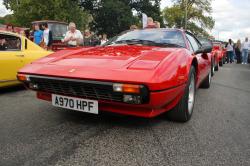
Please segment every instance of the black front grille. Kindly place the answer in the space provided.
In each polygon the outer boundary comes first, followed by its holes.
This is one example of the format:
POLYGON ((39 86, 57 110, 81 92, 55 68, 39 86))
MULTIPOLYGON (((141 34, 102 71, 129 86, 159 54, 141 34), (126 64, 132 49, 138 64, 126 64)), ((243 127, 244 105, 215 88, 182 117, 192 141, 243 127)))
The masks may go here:
POLYGON ((49 93, 65 95, 79 97, 89 99, 104 100, 108 101, 123 102, 123 94, 121 93, 113 92, 113 88, 112 83, 106 83, 91 81, 69 80, 71 79, 50 78, 34 77, 30 77, 30 80, 32 84, 36 84, 38 88, 37 89, 38 91, 49 92, 49 93))

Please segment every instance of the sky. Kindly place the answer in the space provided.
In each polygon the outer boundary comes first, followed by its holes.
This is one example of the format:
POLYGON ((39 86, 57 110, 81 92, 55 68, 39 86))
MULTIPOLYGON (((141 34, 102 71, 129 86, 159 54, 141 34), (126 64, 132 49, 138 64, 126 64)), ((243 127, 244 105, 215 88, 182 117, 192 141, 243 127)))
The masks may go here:
MULTIPOLYGON (((213 29, 210 33, 217 39, 226 41, 230 38, 236 41, 240 38, 242 42, 246 36, 250 38, 250 0, 212 0, 212 11, 213 9, 212 17, 213 17, 215 21, 215 25, 213 29)), ((164 7, 171 6, 172 4, 171 0, 162 0, 161 8, 163 9, 164 7)))
MULTIPOLYGON (((236 41, 238 39, 244 40, 245 36, 250 38, 250 0, 212 0, 212 7, 213 11, 212 16, 213 17, 215 21, 215 25, 214 29, 210 32, 216 39, 223 40, 227 40, 231 38, 236 41)), ((7 10, 3 4, 2 5, 3 0, 0 0, 0 16, 3 16, 9 13, 11 12, 7 10)), ((171 0, 162 0, 161 3, 161 9, 163 9, 168 6, 169 6, 173 5, 171 0)))

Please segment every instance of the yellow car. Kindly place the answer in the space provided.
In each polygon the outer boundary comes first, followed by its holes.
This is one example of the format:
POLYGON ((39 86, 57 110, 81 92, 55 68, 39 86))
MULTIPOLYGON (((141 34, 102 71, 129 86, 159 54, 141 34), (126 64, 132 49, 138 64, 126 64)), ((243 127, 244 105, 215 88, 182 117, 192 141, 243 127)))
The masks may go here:
POLYGON ((4 31, 0 31, 0 88, 15 85, 21 83, 19 82, 18 82, 16 77, 17 71, 25 65, 30 63, 35 60, 45 56, 52 53, 53 52, 47 51, 45 50, 31 41, 25 37, 18 34, 13 33, 4 31))

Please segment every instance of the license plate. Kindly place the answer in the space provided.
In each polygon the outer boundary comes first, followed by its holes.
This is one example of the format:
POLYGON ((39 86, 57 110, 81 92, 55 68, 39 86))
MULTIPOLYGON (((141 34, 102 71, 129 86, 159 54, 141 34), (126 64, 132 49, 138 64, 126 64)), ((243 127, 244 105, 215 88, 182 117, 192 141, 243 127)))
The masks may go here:
POLYGON ((56 107, 64 108, 78 111, 85 112, 89 113, 98 114, 98 101, 93 100, 89 100, 72 97, 65 96, 52 94, 52 105, 56 107))

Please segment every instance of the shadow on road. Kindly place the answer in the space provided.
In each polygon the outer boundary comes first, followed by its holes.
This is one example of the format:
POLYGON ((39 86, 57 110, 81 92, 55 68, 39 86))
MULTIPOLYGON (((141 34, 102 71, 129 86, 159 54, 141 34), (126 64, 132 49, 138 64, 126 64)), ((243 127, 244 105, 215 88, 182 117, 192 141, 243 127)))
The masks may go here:
POLYGON ((14 92, 26 90, 26 88, 22 85, 19 85, 15 86, 3 88, 1 89, 0 87, 0 96, 8 93, 13 93, 14 92))
MULTIPOLYGON (((171 123, 175 123, 173 122, 172 122, 167 119, 165 114, 159 116, 154 118, 143 118, 131 116, 121 115, 113 113, 105 112, 100 112, 100 114, 99 115, 95 115, 81 112, 73 111, 59 108, 58 111, 59 117, 60 115, 60 120, 69 122, 75 124, 84 124, 93 125, 97 124, 110 125, 119 127, 132 128, 140 128, 151 127, 161 122, 171 123)), ((181 125, 183 124, 181 123, 176 123, 181 125)))

